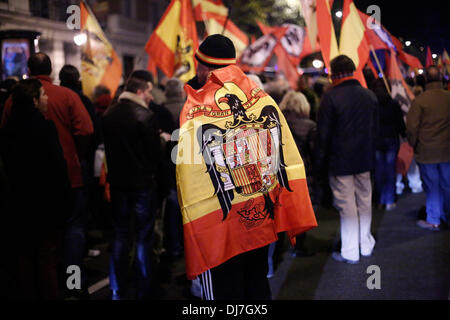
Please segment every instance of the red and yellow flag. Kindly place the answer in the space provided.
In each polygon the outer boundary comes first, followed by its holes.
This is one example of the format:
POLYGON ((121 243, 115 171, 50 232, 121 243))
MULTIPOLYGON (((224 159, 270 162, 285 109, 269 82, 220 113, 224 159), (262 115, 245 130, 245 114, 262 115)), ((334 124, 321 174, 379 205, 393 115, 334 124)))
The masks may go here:
POLYGON ((312 52, 316 50, 318 51, 316 47, 317 43, 317 37, 318 29, 317 25, 316 6, 316 0, 300 0, 301 10, 304 17, 307 28, 307 32, 309 44, 312 52))
POLYGON ((103 85, 109 88, 113 96, 120 82, 122 75, 122 65, 119 58, 104 34, 99 24, 91 10, 83 0, 80 4, 81 14, 81 34, 86 35, 86 41, 81 48, 81 75, 83 91, 86 96, 92 98, 94 90, 97 85, 103 85))
POLYGON ((446 73, 449 75, 450 75, 450 58, 448 53, 445 48, 442 55, 442 59, 445 66, 446 73))
POLYGON ((230 39, 233 43, 235 47, 236 51, 236 58, 239 58, 248 45, 248 36, 243 32, 229 19, 223 16, 210 14, 208 19, 204 21, 208 35, 217 34, 222 34, 230 39))
POLYGON ((198 40, 191 2, 190 0, 172 0, 165 12, 158 25, 150 37, 146 45, 145 49, 149 56, 164 73, 168 77, 177 77, 181 80, 186 82, 195 76, 196 72, 196 63, 194 57, 195 51, 198 46, 198 40))
POLYGON ((363 69, 369 58, 370 48, 365 35, 365 27, 362 22, 357 9, 352 0, 344 0, 343 7, 342 23, 340 35, 339 50, 340 54, 346 55, 352 59, 356 67, 355 76, 364 87, 367 87, 363 73, 363 69))
POLYGON ((180 129, 176 172, 179 198, 183 219, 187 276, 191 279, 241 253, 268 245, 277 239, 277 233, 286 231, 293 242, 295 236, 317 226, 307 187, 304 165, 286 121, 274 100, 257 86, 235 64, 212 72, 206 84, 199 90, 192 89, 189 85, 184 86, 188 96, 180 116, 180 129))
POLYGON ((430 66, 434 65, 434 62, 432 56, 431 51, 429 46, 427 46, 426 63, 426 68, 428 68, 430 66))
POLYGON ((192 0, 194 11, 195 19, 198 21, 203 21, 215 16, 228 17, 229 10, 223 4, 222 0, 192 0))
POLYGON ((193 0, 194 11, 195 19, 198 21, 203 21, 205 24, 207 35, 218 34, 222 34, 230 39, 234 44, 236 51, 236 56, 238 59, 248 45, 248 36, 237 27, 228 17, 229 10, 224 6, 222 0, 193 0))
POLYGON ((332 18, 331 13, 332 1, 328 0, 316 0, 316 13, 317 19, 318 33, 322 55, 325 65, 329 73, 331 69, 330 66, 330 61, 334 58, 339 55, 339 50, 334 27, 332 18))

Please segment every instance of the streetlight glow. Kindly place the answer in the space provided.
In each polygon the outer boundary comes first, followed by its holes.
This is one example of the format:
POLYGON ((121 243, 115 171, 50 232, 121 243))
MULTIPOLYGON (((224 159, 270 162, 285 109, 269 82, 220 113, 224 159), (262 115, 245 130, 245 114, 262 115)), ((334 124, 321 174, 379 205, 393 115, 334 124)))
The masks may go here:
POLYGON ((432 58, 435 59, 437 58, 437 54, 432 54, 432 58))
POLYGON ((317 59, 313 60, 312 64, 314 68, 319 69, 323 67, 323 62, 320 60, 317 59))
POLYGON ((406 41, 405 44, 407 47, 411 45, 411 41, 406 41))
POLYGON ((73 39, 73 40, 77 46, 81 46, 86 43, 87 39, 87 38, 86 34, 82 33, 75 35, 73 39))

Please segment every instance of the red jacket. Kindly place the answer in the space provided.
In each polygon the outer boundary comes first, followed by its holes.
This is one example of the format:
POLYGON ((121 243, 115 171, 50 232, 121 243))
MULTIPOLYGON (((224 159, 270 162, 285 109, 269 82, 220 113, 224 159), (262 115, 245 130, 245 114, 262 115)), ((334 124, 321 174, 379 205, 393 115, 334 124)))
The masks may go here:
MULTIPOLYGON (((83 181, 79 157, 77 152, 76 139, 79 138, 87 137, 93 134, 93 124, 87 111, 78 95, 70 89, 52 84, 50 77, 41 75, 35 77, 40 80, 48 97, 48 109, 46 117, 54 122, 58 133, 60 143, 62 147, 67 166, 69 176, 72 188, 83 186, 83 181)), ((1 126, 4 126, 9 115, 12 104, 12 100, 10 96, 5 104, 1 126)))

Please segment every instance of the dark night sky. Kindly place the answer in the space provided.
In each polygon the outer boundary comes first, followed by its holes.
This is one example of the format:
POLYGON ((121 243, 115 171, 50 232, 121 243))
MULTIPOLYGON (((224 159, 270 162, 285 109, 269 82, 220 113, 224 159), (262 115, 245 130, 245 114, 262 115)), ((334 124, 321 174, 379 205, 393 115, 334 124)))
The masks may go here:
POLYGON ((403 38, 404 41, 409 40, 418 47, 423 46, 430 46, 432 52, 441 54, 444 48, 450 53, 450 21, 449 12, 445 5, 447 1, 439 0, 413 1, 399 0, 354 0, 356 7, 361 11, 366 12, 367 7, 371 5, 378 5, 381 10, 381 23, 390 33, 399 38, 403 38))

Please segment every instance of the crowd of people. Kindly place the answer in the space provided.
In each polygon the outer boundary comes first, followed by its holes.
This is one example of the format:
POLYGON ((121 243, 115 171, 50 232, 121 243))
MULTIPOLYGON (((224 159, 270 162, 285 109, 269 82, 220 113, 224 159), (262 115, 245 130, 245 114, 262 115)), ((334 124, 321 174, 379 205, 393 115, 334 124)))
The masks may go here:
MULTIPOLYGON (((10 297, 21 299, 58 299, 74 297, 88 300, 87 279, 83 260, 89 253, 88 227, 113 228, 114 234, 110 241, 110 265, 109 270, 111 299, 129 299, 129 260, 131 247, 136 251, 132 255, 136 269, 136 299, 153 299, 155 265, 161 262, 161 255, 171 262, 183 257, 183 224, 178 200, 175 167, 171 155, 175 142, 171 135, 179 126, 180 113, 186 100, 186 93, 180 80, 173 78, 156 83, 151 73, 145 70, 135 70, 114 95, 106 87, 98 86, 91 99, 83 95, 79 72, 75 66, 65 65, 59 72, 60 85, 55 85, 50 77, 53 71, 50 59, 45 53, 34 53, 28 60, 29 78, 24 80, 8 79, 2 82, 1 102, 0 157, 1 162, 0 209, 2 213, 1 235, 5 259, 0 267, 11 275, 10 297), (67 266, 81 266, 81 285, 74 290, 67 289, 67 266)), ((371 232, 372 206, 389 211, 395 208, 399 186, 407 177, 406 171, 399 173, 398 154, 402 143, 409 142, 420 170, 420 180, 427 195, 425 216, 418 221, 418 226, 436 232, 449 222, 450 204, 450 93, 443 88, 442 76, 435 65, 426 69, 425 84, 413 79, 416 97, 405 119, 399 104, 391 97, 382 79, 367 79, 369 89, 364 88, 353 76, 355 65, 347 56, 337 56, 331 63, 331 82, 324 77, 300 76, 297 88, 292 88, 281 76, 247 75, 274 99, 285 117, 305 165, 308 187, 314 208, 334 205, 340 216, 341 249, 331 255, 337 261, 352 264, 358 263, 361 256, 370 256, 377 244, 371 232)), ((278 242, 271 244, 264 254, 268 266, 263 275, 266 279, 272 277, 283 248, 283 238, 280 234, 278 242)), ((198 90, 206 83, 209 72, 229 65, 212 65, 198 59, 198 76, 187 84, 198 90)), ((312 254, 305 246, 306 232, 299 235, 291 254, 300 257, 312 254)), ((198 297, 203 294, 194 280, 192 293, 198 297)))

